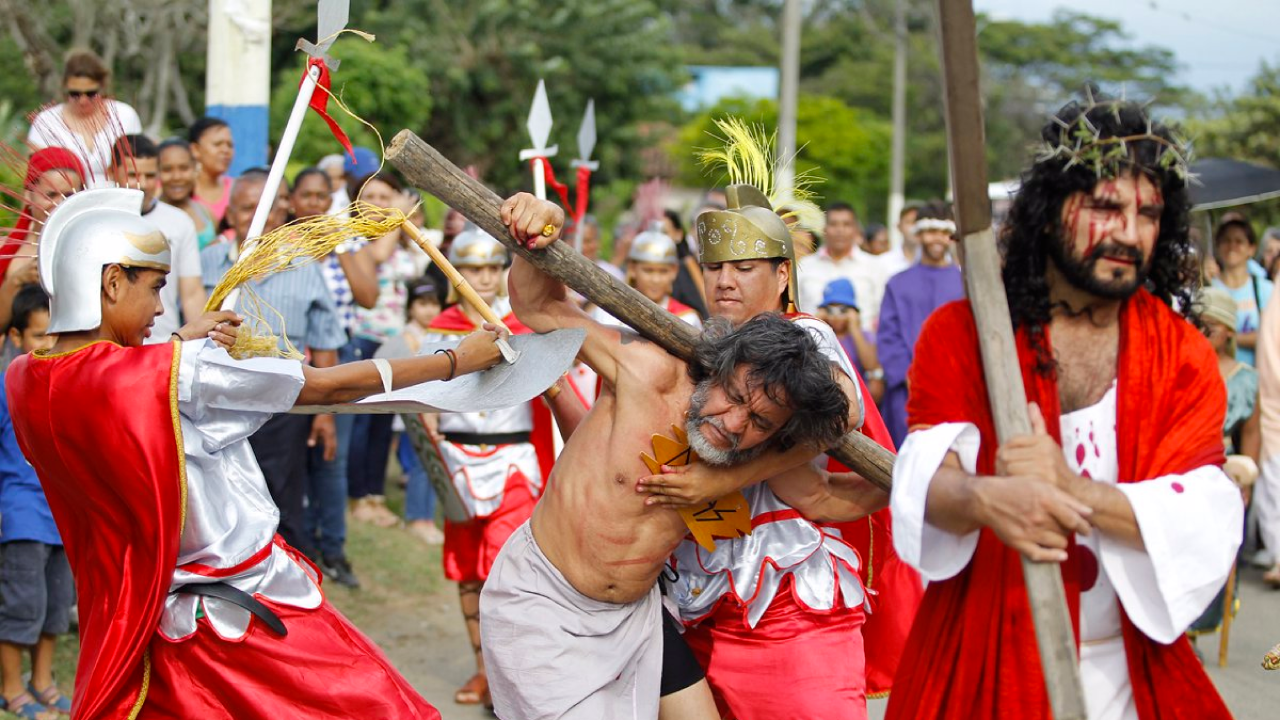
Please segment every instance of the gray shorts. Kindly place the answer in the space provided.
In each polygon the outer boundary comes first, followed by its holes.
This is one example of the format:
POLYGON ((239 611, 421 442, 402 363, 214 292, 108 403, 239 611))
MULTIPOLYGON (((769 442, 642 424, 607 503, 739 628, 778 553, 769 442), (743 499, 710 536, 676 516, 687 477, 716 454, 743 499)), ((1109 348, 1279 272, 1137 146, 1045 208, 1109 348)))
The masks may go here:
POLYGON ((571 586, 537 546, 527 521, 510 536, 495 562, 481 595, 481 629, 484 660, 497 716, 503 720, 657 720, 663 652, 662 609, 658 587, 636 602, 625 604, 604 603, 582 595, 571 586))
POLYGON ((70 625, 70 610, 75 600, 74 582, 63 546, 33 541, 13 541, 0 545, 0 642, 26 646, 34 645, 41 635, 56 635, 68 633, 70 625))

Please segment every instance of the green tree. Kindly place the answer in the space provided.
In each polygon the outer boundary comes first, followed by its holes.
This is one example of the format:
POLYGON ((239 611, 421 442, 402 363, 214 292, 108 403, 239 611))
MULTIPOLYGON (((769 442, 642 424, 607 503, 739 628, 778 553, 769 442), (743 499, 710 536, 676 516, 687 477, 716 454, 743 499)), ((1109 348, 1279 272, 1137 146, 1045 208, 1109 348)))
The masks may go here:
POLYGON ((643 122, 665 119, 678 111, 672 95, 682 77, 679 47, 672 45, 670 20, 650 0, 562 0, 553 4, 532 0, 477 0, 466 3, 449 3, 438 0, 401 0, 375 3, 354 25, 378 34, 379 42, 405 47, 416 71, 430 76, 434 111, 426 123, 411 127, 459 165, 475 164, 485 182, 504 188, 528 187, 529 169, 517 160, 518 151, 529 146, 525 123, 538 79, 545 79, 555 123, 550 143, 561 146, 556 165, 563 175, 576 151, 575 138, 587 100, 594 97, 598 132, 596 155, 602 165, 596 183, 641 176, 640 151, 645 146, 643 122))
MULTIPOLYGON (((872 114, 849 106, 835 98, 813 95, 800 96, 797 111, 797 152, 795 166, 798 173, 809 171, 824 181, 813 188, 819 204, 839 199, 853 204, 863 218, 880 218, 885 213, 891 128, 888 123, 872 114)), ((723 184, 724 178, 708 173, 697 161, 695 155, 697 149, 715 146, 714 121, 725 116, 736 116, 769 129, 777 125, 777 104, 770 100, 750 101, 730 98, 694 118, 680 130, 678 147, 671 149, 680 169, 678 179, 683 183, 695 187, 723 184)))
POLYGON ((1252 161, 1274 166, 1280 161, 1280 64, 1274 65, 1264 62, 1243 92, 1234 96, 1221 96, 1205 106, 1189 123, 1197 155, 1201 157, 1224 157, 1252 161))
MULTIPOLYGON (((343 36, 332 46, 330 54, 342 61, 339 69, 331 74, 331 88, 334 98, 330 99, 328 111, 348 135, 354 145, 364 145, 376 149, 380 146, 373 130, 345 113, 335 100, 339 99, 354 113, 382 133, 384 142, 389 143, 393 133, 404 127, 421 128, 427 124, 431 115, 433 100, 428 75, 416 69, 405 47, 366 42, 354 36, 343 36)), ((276 74, 270 108, 270 137, 274 140, 280 137, 292 108, 305 64, 305 56, 296 55, 293 64, 282 67, 276 74)), ((314 163, 324 155, 344 151, 332 135, 326 123, 313 113, 309 113, 301 128, 293 157, 305 163, 314 163)))

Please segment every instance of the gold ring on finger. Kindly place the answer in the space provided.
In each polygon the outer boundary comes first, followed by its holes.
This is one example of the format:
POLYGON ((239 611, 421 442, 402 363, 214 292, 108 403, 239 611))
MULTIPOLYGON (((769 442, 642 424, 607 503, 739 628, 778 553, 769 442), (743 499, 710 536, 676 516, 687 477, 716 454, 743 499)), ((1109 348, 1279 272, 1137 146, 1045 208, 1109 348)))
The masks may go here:
POLYGON ((549 237, 553 236, 556 230, 556 226, 553 224, 546 224, 541 231, 541 236, 550 238, 549 237))

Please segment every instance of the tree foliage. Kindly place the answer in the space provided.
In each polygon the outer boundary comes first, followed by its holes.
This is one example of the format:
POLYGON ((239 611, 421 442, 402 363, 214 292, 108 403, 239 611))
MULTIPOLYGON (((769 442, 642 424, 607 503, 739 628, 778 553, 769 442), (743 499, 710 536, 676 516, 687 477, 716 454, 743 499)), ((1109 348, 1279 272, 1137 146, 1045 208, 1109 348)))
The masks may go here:
POLYGON ((677 109, 671 97, 681 77, 679 49, 672 46, 669 19, 649 0, 561 0, 553 4, 532 0, 475 0, 465 3, 448 3, 437 0, 400 0, 378 3, 361 17, 362 28, 378 34, 380 42, 405 47, 417 70, 431 77, 434 111, 426 124, 413 128, 459 165, 474 164, 485 181, 504 188, 526 187, 529 170, 516 157, 530 142, 525 124, 538 79, 545 79, 555 124, 550 142, 561 147, 556 165, 566 172, 569 159, 576 156, 576 134, 588 99, 595 99, 598 139, 595 155, 601 162, 600 180, 638 176, 643 143, 641 122, 665 119, 677 109))
MULTIPOLYGON (((366 42, 354 36, 343 36, 331 49, 330 54, 342 61, 338 70, 331 74, 331 92, 354 113, 382 133, 384 142, 389 143, 393 133, 404 127, 419 128, 428 123, 433 103, 429 75, 416 69, 405 47, 366 42)), ((270 106, 271 134, 272 139, 280 137, 296 98, 298 85, 305 67, 305 56, 298 55, 276 73, 270 106)), ((333 137, 326 123, 310 113, 301 128, 293 156, 304 163, 314 163, 327 154, 342 152, 342 148, 333 137)), ((377 137, 372 130, 341 110, 332 98, 328 110, 354 143, 377 149, 379 145, 377 137)))
MULTIPOLYGON (((813 95, 800 96, 797 109, 797 153, 794 164, 797 173, 810 171, 823 181, 812 189, 819 197, 819 204, 837 200, 852 203, 863 217, 879 217, 884 214, 887 191, 891 129, 887 122, 868 112, 853 108, 835 98, 813 95)), ((679 157, 680 183, 693 187, 722 186, 724 180, 701 166, 695 157, 696 149, 716 146, 714 121, 725 116, 736 116, 766 128, 776 127, 778 106, 771 100, 750 101, 730 99, 697 116, 682 129, 673 152, 679 157)))
POLYGON ((1253 161, 1274 167, 1280 164, 1280 65, 1272 65, 1264 62, 1243 93, 1237 96, 1219 97, 1200 112, 1189 124, 1197 155, 1201 157, 1223 157, 1253 161))

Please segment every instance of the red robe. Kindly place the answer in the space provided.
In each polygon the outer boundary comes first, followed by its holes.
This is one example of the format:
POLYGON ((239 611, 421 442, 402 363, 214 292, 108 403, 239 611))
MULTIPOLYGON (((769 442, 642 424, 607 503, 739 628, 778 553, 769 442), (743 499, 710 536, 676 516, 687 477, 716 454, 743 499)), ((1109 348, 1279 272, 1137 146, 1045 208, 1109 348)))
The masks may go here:
POLYGON ((171 343, 124 350, 113 343, 100 342, 63 356, 21 356, 8 368, 6 384, 14 428, 21 449, 36 469, 60 532, 77 586, 81 643, 73 702, 75 720, 134 717, 145 698, 150 665, 149 644, 154 636, 176 563, 185 509, 185 482, 176 390, 178 356, 171 343))
MULTIPOLYGON (((833 524, 840 529, 845 540, 856 549, 864 562, 859 574, 868 593, 868 604, 871 610, 862 628, 866 659, 866 691, 869 698, 888 696, 912 624, 923 596, 923 585, 919 574, 898 557, 893 543, 891 511, 887 507, 857 522, 833 524)), ((895 451, 891 436, 862 378, 854 374, 863 399, 865 414, 861 432, 889 451, 895 451)), ((827 464, 831 472, 845 472, 849 469, 832 458, 827 464)), ((801 313, 792 313, 787 318, 812 317, 801 313)))
POLYGON ((6 387, 18 443, 37 471, 59 529, 75 579, 80 610, 80 650, 73 702, 74 720, 173 718, 346 718, 359 716, 435 720, 440 716, 390 665, 383 654, 326 601, 312 611, 281 605, 259 596, 285 622, 289 635, 280 638, 255 619, 243 639, 225 642, 208 626, 183 641, 168 641, 157 629, 173 577, 186 513, 185 459, 177 398, 178 343, 126 348, 100 341, 68 354, 21 356, 8 369, 6 387))
MULTIPOLYGON (((958 576, 930 584, 903 656, 886 716, 891 720, 925 718, 1051 720, 1018 553, 1004 545, 990 529, 983 529, 972 561, 958 576)), ((1120 482, 1135 482, 1224 463, 1221 428, 1225 410, 1225 393, 1212 348, 1193 326, 1142 289, 1126 302, 1121 312, 1116 427, 1120 482)), ((926 321, 917 344, 930 351, 918 353, 910 371, 909 426, 927 427, 950 422, 975 423, 982 437, 977 472, 993 474, 997 441, 988 402, 973 316, 966 300, 944 305, 926 321)), ((1124 642, 1136 708, 1142 720, 1208 720, 1231 717, 1185 637, 1164 646, 1143 635, 1121 610, 1124 642)), ((1053 438, 1059 439, 1060 402, 1055 379, 1035 372, 1034 356, 1025 329, 1016 335, 1027 400, 1039 403, 1053 438)), ((1072 555, 1061 568, 1078 637, 1080 573, 1072 555)))

